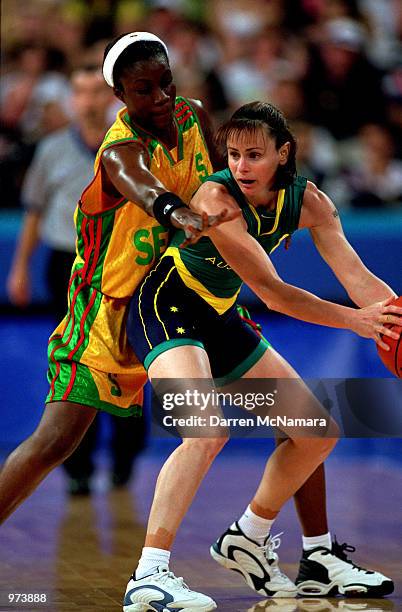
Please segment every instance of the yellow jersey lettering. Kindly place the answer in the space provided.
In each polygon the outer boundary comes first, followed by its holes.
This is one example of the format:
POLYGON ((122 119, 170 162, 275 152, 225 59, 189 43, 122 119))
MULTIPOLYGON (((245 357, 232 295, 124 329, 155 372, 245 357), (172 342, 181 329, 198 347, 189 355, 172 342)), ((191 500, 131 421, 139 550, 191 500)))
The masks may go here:
POLYGON ((201 152, 200 152, 195 155, 196 167, 197 173, 198 171, 198 176, 201 182, 204 182, 208 176, 208 172, 207 168, 203 162, 203 156, 201 152))
POLYGON ((133 240, 134 245, 139 252, 144 254, 145 256, 136 255, 135 262, 140 265, 147 265, 151 263, 154 255, 154 251, 152 245, 148 240, 150 236, 150 232, 145 229, 141 229, 136 231, 134 235, 133 240))
POLYGON ((168 233, 166 229, 162 226, 152 226, 152 232, 154 247, 155 259, 159 259, 162 253, 166 250, 168 233))

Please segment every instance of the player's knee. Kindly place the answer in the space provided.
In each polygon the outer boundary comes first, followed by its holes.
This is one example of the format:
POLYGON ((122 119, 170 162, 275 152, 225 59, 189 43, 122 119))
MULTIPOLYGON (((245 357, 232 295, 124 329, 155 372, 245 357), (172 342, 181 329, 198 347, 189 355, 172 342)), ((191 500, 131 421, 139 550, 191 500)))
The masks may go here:
POLYGON ((296 442, 301 449, 310 456, 313 456, 320 463, 324 461, 329 455, 335 446, 338 440, 338 437, 319 437, 315 438, 306 438, 308 439, 301 438, 296 442))
POLYGON ((77 446, 78 442, 68 437, 64 432, 60 431, 48 436, 36 431, 31 437, 31 445, 35 457, 46 466, 54 467, 60 464, 70 456, 77 446))
POLYGON ((209 438, 187 438, 185 442, 193 451, 198 451, 200 455, 204 458, 206 462, 211 462, 217 456, 224 446, 228 440, 228 437, 221 436, 223 437, 209 438))
POLYGON ((321 461, 323 461, 327 458, 334 448, 338 440, 338 437, 332 438, 333 437, 329 438, 326 438, 320 439, 319 443, 318 452, 319 452, 321 461))

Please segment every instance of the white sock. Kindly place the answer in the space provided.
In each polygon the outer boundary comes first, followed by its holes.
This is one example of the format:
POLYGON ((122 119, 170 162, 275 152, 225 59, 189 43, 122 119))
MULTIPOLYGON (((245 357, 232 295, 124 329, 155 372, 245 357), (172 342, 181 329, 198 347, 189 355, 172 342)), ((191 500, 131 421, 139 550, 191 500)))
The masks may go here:
POLYGON ((171 552, 167 550, 151 547, 144 547, 142 550, 142 554, 134 575, 137 580, 157 572, 158 567, 161 565, 168 565, 169 563, 171 552))
POLYGON ((303 550, 307 551, 312 549, 318 546, 322 546, 331 550, 332 546, 332 541, 330 531, 325 534, 319 535, 320 536, 307 537, 303 535, 302 538, 303 546, 303 550))
POLYGON ((249 505, 241 517, 238 522, 239 527, 247 537, 253 540, 262 546, 270 531, 272 525, 275 519, 266 519, 257 515, 251 510, 249 505))

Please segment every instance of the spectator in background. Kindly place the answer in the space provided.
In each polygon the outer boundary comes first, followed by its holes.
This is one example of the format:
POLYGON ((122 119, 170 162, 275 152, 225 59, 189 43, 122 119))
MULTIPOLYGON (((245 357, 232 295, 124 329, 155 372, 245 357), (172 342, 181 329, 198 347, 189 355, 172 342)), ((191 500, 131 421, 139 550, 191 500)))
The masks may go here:
POLYGON ((64 67, 64 57, 56 50, 34 43, 15 45, 7 51, 0 88, 0 181, 2 196, 2 207, 19 207, 19 193, 24 174, 31 160, 37 141, 44 135, 66 124, 69 120, 67 107, 65 102, 69 94, 69 83, 62 71, 64 67))
POLYGON ((364 51, 366 36, 364 29, 358 22, 347 17, 328 21, 322 28, 322 37, 317 49, 313 51, 310 65, 304 81, 307 106, 311 122, 327 128, 336 139, 343 140, 355 137, 360 127, 369 122, 382 121, 385 115, 385 107, 381 87, 381 74, 368 60, 364 51))
MULTIPOLYGON (((40 239, 50 248, 47 277, 52 303, 52 313, 59 322, 67 313, 67 290, 71 267, 75 257, 75 247, 76 233, 73 221, 74 210, 83 190, 91 180, 95 156, 108 126, 108 111, 114 97, 105 82, 99 67, 90 65, 77 68, 71 77, 72 93, 71 102, 75 112, 73 122, 67 127, 48 136, 40 142, 31 165, 26 176, 22 192, 22 200, 26 210, 22 230, 17 246, 8 280, 8 291, 11 302, 18 306, 27 306, 31 298, 31 284, 29 266, 32 255, 40 239)), ((111 416, 114 434, 112 441, 113 458, 112 479, 114 485, 126 484, 130 477, 135 456, 143 448, 145 431, 143 417, 122 419, 111 416)), ((90 492, 90 479, 94 470, 92 456, 96 441, 97 421, 94 421, 82 443, 64 464, 69 480, 69 491, 73 494, 85 494, 90 492)))
POLYGON ((281 110, 291 123, 295 121, 306 120, 306 103, 303 89, 299 80, 297 80, 291 72, 287 71, 278 78, 269 96, 270 102, 272 103, 281 110))
POLYGON ((268 97, 273 104, 279 108, 288 119, 297 140, 297 162, 299 173, 315 183, 321 189, 327 177, 332 177, 338 167, 338 155, 336 142, 329 132, 324 128, 313 125, 306 120, 306 104, 303 89, 300 81, 285 73, 277 81, 271 93, 268 97))
POLYGON ((386 103, 387 121, 391 129, 395 143, 396 156, 402 159, 402 56, 399 63, 384 78, 383 87, 385 95, 386 103))
POLYGON ((334 140, 328 132, 324 129, 302 121, 297 121, 292 123, 292 128, 297 141, 297 161, 298 173, 316 184, 320 190, 326 186, 326 181, 332 177, 337 172, 338 166, 338 158, 336 144, 334 140))
POLYGON ((387 205, 402 204, 402 161, 395 158, 395 148, 392 134, 385 126, 377 124, 369 124, 360 129, 358 144, 354 153, 355 157, 342 172, 340 177, 334 181, 331 190, 344 201, 357 208, 364 208, 383 207, 387 205))
POLYGON ((90 44, 87 40, 87 34, 90 23, 96 19, 96 12, 94 7, 89 6, 88 2, 85 3, 75 0, 60 2, 54 5, 50 10, 47 18, 48 22, 48 27, 46 33, 47 39, 51 45, 60 50, 66 58, 66 62, 70 71, 80 63, 86 44, 90 44))
POLYGON ((11 63, 12 69, 2 77, 0 92, 1 114, 2 123, 9 129, 16 131, 24 142, 35 143, 44 135, 65 125, 69 119, 68 110, 65 103, 70 91, 68 79, 63 73, 65 66, 65 56, 56 49, 35 44, 23 44, 17 46, 11 53, 11 63))
MULTIPOLYGON (((148 31, 153 33, 165 41, 170 41, 182 19, 181 7, 182 3, 181 0, 152 0, 148 4, 149 11, 144 20, 144 30, 148 31)), ((115 32, 118 34, 121 32, 115 32)))
POLYGON ((177 75, 176 81, 178 89, 183 96, 204 100, 206 96, 205 80, 206 74, 210 67, 216 56, 211 59, 204 52, 204 46, 200 31, 196 26, 184 21, 176 27, 173 34, 171 34, 170 53, 172 67, 177 75))
POLYGON ((401 42, 400 37, 402 33, 402 4, 397 0, 393 1, 387 0, 360 0, 362 12, 368 17, 371 27, 372 36, 368 52, 369 57, 374 64, 380 68, 387 69, 391 69, 395 62, 400 58, 401 50, 401 42))

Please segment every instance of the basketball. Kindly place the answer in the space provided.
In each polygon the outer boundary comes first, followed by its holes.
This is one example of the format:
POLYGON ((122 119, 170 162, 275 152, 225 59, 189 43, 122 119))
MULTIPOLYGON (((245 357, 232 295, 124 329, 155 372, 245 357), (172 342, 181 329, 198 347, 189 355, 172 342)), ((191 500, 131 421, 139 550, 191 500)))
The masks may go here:
MULTIPOLYGON (((389 337, 383 336, 384 341, 390 348, 389 352, 377 346, 378 353, 382 361, 389 371, 390 371, 396 376, 400 378, 402 377, 402 341, 401 343, 402 336, 397 340, 389 337)), ((402 307, 402 296, 400 296, 391 303, 402 307)), ((401 326, 393 325, 386 325, 396 332, 401 329, 401 326)))

